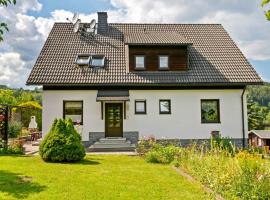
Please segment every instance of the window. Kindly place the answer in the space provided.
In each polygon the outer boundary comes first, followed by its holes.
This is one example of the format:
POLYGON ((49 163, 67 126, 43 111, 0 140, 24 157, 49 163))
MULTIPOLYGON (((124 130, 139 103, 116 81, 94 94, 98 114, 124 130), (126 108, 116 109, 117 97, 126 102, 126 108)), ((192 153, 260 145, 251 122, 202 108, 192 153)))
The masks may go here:
POLYGON ((146 100, 135 100, 135 114, 146 114, 146 100))
POLYGON ((135 56, 135 69, 141 69, 141 70, 145 68, 145 57, 142 55, 138 56, 135 56))
POLYGON ((78 55, 76 59, 76 64, 81 65, 89 65, 90 59, 90 55, 78 55))
POLYGON ((161 70, 165 70, 169 69, 169 57, 166 55, 160 55, 159 58, 159 69, 161 70))
POLYGON ((204 123, 220 123, 220 117, 219 104, 219 100, 213 99, 211 100, 201 100, 201 122, 204 123))
POLYGON ((171 101, 169 100, 160 100, 159 103, 159 108, 160 114, 171 114, 171 101))
POLYGON ((102 55, 93 55, 91 61, 91 66, 96 67, 103 67, 104 65, 105 57, 102 55))
POLYGON ((83 124, 83 101, 64 101, 64 108, 63 117, 64 119, 68 119, 68 118, 72 119, 73 123, 76 124, 83 124))

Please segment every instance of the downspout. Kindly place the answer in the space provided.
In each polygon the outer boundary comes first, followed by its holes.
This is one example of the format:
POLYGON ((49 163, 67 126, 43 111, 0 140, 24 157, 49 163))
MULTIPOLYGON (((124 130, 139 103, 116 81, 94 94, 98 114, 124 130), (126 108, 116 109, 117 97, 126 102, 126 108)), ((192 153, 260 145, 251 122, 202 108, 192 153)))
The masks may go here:
POLYGON ((242 93, 241 97, 242 109, 242 135, 243 139, 242 144, 244 149, 246 145, 245 134, 245 110, 244 105, 245 107, 244 99, 244 95, 246 90, 246 86, 245 86, 242 93))

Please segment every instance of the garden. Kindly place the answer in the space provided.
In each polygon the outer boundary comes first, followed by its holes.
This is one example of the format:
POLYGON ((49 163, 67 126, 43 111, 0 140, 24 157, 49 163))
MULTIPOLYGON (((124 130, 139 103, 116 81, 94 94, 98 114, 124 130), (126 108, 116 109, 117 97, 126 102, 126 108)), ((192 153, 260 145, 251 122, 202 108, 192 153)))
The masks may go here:
POLYGON ((185 148, 177 147, 173 145, 164 146, 159 144, 152 138, 141 141, 138 147, 139 152, 146 161, 150 163, 170 164, 176 167, 183 172, 188 174, 211 190, 214 194, 219 195, 226 199, 270 199, 270 161, 267 154, 260 149, 238 149, 231 143, 229 139, 220 137, 212 138, 210 144, 205 143, 200 145, 195 143, 185 148))

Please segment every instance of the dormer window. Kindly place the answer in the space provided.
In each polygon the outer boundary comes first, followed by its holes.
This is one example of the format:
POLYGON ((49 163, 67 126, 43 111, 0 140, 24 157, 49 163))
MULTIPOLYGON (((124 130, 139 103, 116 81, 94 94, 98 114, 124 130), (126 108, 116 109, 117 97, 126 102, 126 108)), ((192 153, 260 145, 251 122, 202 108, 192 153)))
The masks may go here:
POLYGON ((90 60, 91 56, 89 55, 78 55, 76 59, 76 64, 81 65, 79 66, 89 65, 90 60))
POLYGON ((138 70, 144 70, 145 68, 145 56, 143 55, 136 55, 135 58, 135 69, 138 70))
POLYGON ((96 67, 103 67, 104 66, 105 58, 103 55, 93 55, 91 61, 91 66, 96 67))
POLYGON ((159 69, 162 70, 168 70, 169 68, 169 56, 167 55, 160 55, 159 58, 159 69))

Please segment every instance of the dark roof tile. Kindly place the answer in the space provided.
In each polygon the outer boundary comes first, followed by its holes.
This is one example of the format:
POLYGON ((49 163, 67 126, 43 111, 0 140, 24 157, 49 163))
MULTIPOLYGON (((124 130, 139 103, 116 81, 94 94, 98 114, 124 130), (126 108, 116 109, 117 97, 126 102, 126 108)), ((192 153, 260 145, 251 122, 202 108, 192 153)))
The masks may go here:
POLYGON ((152 84, 210 84, 218 83, 229 84, 257 84, 263 82, 222 26, 218 24, 109 24, 109 31, 106 36, 96 35, 95 40, 86 39, 73 32, 73 25, 70 23, 55 23, 28 79, 27 84, 45 85, 72 84, 118 85, 135 84, 151 85, 152 84), (189 66, 188 71, 182 72, 128 72, 125 59, 125 41, 129 43, 147 43, 152 44, 156 43, 173 44, 192 44, 189 48, 189 66), (82 68, 76 67, 75 60, 76 56, 81 53, 104 54, 106 58, 106 64, 105 68, 96 69, 82 68), (155 36, 152 40, 148 35, 155 36))

